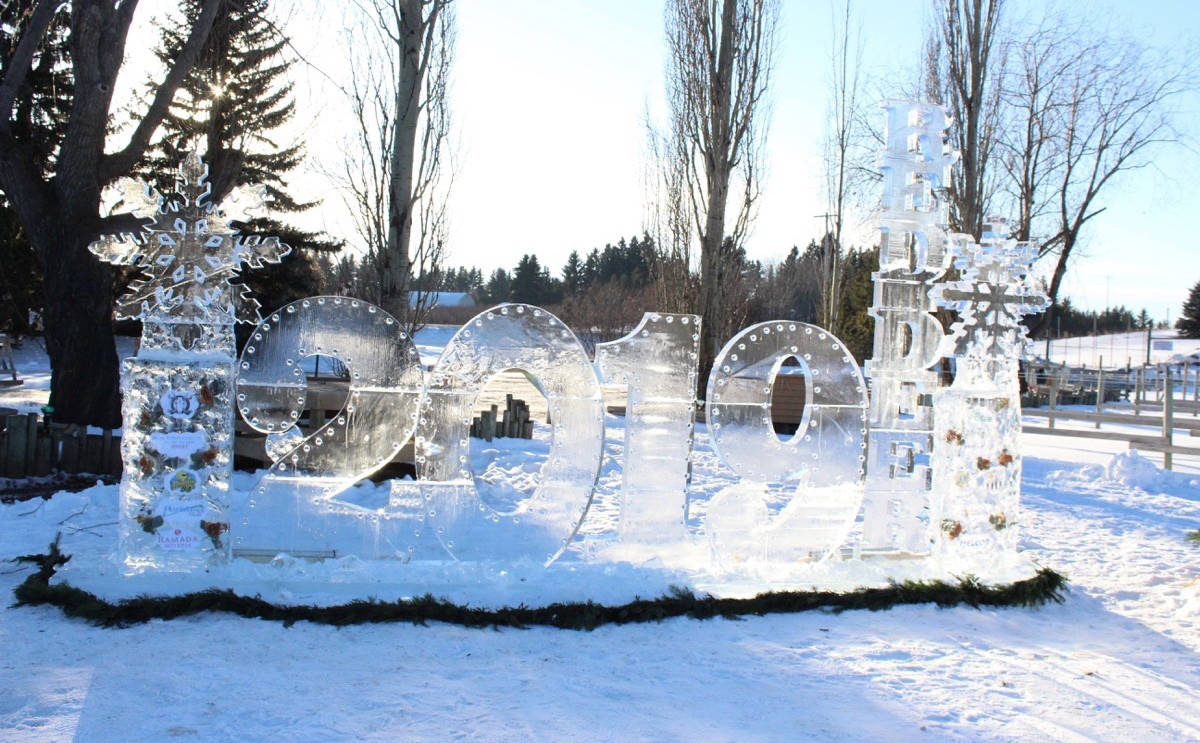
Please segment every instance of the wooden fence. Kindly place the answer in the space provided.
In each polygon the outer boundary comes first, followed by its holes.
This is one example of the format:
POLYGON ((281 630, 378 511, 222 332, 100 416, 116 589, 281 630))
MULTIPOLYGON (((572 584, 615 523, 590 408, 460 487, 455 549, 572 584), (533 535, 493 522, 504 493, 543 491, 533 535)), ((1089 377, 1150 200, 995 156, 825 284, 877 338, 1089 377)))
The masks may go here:
MULTIPOLYGON (((1110 379, 1115 376, 1124 387, 1125 400, 1111 405, 1112 398, 1102 392, 1106 389, 1105 370, 1094 371, 1094 386, 1090 401, 1084 404, 1094 405, 1094 411, 1061 410, 1060 387, 1068 377, 1064 375, 1051 375, 1045 390, 1046 408, 1024 407, 1023 414, 1028 417, 1046 418, 1046 426, 1023 426, 1024 433, 1127 442, 1129 449, 1162 453, 1164 468, 1171 470, 1175 455, 1200 456, 1200 446, 1181 445, 1174 440, 1176 430, 1185 431, 1192 437, 1200 436, 1200 402, 1187 399, 1189 370, 1186 366, 1179 370, 1161 366, 1151 375, 1147 368, 1126 371, 1108 372, 1110 379), (1094 423, 1094 430, 1056 428, 1056 420, 1094 423), (1126 430, 1099 430, 1104 423, 1126 426, 1126 430), (1182 394, 1177 396, 1177 379, 1182 394)), ((1191 393, 1194 398, 1200 390, 1200 368, 1191 393)), ((1078 396, 1076 392, 1067 404, 1077 404, 1078 396)))
POLYGON ((89 434, 84 426, 47 422, 37 413, 19 414, 6 410, 9 414, 0 416, 0 476, 14 478, 48 475, 57 472, 120 476, 122 469, 120 450, 120 437, 111 429, 89 434))

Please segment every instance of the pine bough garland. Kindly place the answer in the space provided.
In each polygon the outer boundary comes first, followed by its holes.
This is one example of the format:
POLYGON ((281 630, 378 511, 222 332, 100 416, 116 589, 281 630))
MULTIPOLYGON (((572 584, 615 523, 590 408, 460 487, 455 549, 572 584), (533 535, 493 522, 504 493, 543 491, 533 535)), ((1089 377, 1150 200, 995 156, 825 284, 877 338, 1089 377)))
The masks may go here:
POLYGON ((617 607, 590 602, 558 603, 539 608, 520 606, 492 610, 459 605, 427 595, 419 598, 390 602, 361 600, 338 606, 277 606, 259 598, 241 596, 229 590, 210 590, 171 597, 141 597, 110 603, 86 591, 64 583, 50 584, 54 571, 71 557, 60 552, 57 541, 46 554, 21 556, 16 561, 35 564, 39 568, 15 589, 16 606, 55 605, 68 615, 102 627, 126 627, 158 619, 167 620, 208 611, 227 612, 243 617, 281 621, 286 627, 300 621, 339 626, 368 623, 405 622, 424 625, 429 622, 442 622, 480 628, 549 626, 562 629, 591 630, 603 625, 649 622, 684 616, 695 619, 724 618, 821 610, 836 613, 848 610, 886 610, 898 605, 932 603, 944 608, 966 604, 973 607, 1039 606, 1051 601, 1061 604, 1067 582, 1063 575, 1044 567, 1033 577, 1004 586, 985 586, 972 576, 953 584, 942 581, 895 583, 885 588, 865 588, 846 593, 826 591, 767 592, 746 600, 697 595, 685 588, 672 587, 669 594, 649 601, 640 599, 617 607))

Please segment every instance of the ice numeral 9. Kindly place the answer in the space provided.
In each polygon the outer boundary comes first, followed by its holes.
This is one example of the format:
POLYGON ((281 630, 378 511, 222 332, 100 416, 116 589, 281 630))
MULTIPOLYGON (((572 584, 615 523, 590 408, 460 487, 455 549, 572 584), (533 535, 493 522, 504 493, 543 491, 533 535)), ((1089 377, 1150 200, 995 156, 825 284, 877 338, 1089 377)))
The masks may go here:
POLYGON ((718 354, 707 387, 707 419, 713 446, 721 460, 741 476, 743 483, 713 497, 707 527, 711 536, 721 534, 723 516, 736 515, 739 536, 727 542, 737 551, 745 546, 765 545, 768 556, 792 559, 824 556, 837 547, 852 528, 862 496, 867 401, 864 383, 857 365, 840 340, 819 327, 797 322, 774 321, 753 325, 732 338, 718 354), (803 380, 805 404, 799 428, 788 441, 781 440, 774 431, 771 415, 772 385, 790 357, 803 380), (763 516, 757 524, 745 521, 750 504, 763 516))
POLYGON ((692 443, 700 326, 700 318, 694 315, 646 313, 632 333, 614 341, 597 345, 595 363, 604 384, 627 384, 624 452, 620 502, 620 538, 634 541, 659 540, 674 535, 682 535, 686 513, 686 496, 692 443))
POLYGON ((557 558, 574 536, 591 503, 603 451, 604 425, 600 387, 583 347, 567 326, 547 311, 524 304, 506 304, 485 311, 466 323, 446 346, 429 377, 426 408, 421 414, 417 434, 417 466, 427 522, 450 554, 463 559, 493 559, 499 556, 533 556, 549 562, 557 558), (524 372, 547 398, 553 435, 536 489, 527 497, 502 508, 481 498, 472 475, 469 432, 476 400, 491 378, 510 369, 524 372))

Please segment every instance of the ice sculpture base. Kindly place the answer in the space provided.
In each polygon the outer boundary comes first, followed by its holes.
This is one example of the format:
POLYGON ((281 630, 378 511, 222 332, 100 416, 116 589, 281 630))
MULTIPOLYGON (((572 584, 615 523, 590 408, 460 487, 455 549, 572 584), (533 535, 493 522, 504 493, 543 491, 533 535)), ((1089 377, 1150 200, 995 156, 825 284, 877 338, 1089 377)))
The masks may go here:
MULTIPOLYGON (((96 548, 76 540, 63 544, 64 551, 74 556, 54 577, 111 601, 143 595, 170 596, 212 589, 229 590, 280 605, 337 605, 356 600, 398 600, 429 595, 457 604, 485 608, 523 605, 537 607, 554 603, 592 601, 610 606, 669 594, 678 587, 722 598, 746 598, 770 591, 815 590, 846 592, 865 587, 885 587, 894 581, 943 580, 956 583, 963 573, 955 567, 932 559, 908 560, 887 559, 835 560, 806 564, 765 562, 719 570, 708 564, 704 550, 682 544, 672 555, 700 555, 700 561, 690 566, 655 560, 631 562, 619 551, 598 554, 585 560, 568 555, 548 567, 537 560, 470 562, 371 560, 348 557, 321 560, 282 555, 267 560, 236 558, 207 571, 169 574, 156 571, 127 576, 112 563, 79 550, 96 548)), ((986 584, 1005 584, 1032 577, 1038 568, 1018 553, 990 562, 974 573, 986 584)))

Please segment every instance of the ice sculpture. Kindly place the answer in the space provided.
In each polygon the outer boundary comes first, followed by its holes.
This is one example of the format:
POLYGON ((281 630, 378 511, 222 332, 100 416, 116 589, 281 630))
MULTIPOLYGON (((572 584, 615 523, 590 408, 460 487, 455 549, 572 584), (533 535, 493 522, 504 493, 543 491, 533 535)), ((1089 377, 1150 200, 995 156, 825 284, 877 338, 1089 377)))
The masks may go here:
POLYGON ((696 315, 647 313, 631 333, 615 341, 596 345, 596 366, 604 383, 627 385, 624 450, 620 502, 620 537, 625 541, 657 542, 683 536, 695 407, 695 396, 701 319, 696 315))
MULTIPOLYGON (((427 521, 448 552, 461 559, 534 557, 548 563, 559 557, 577 531, 591 502, 603 452, 604 414, 599 384, 584 348, 566 325, 548 311, 524 304, 504 304, 485 311, 466 323, 446 346, 427 380, 427 406, 421 413, 416 436, 418 481, 427 521), (538 486, 530 496, 504 506, 480 497, 471 471, 469 430, 477 396, 495 374, 518 369, 529 376, 547 398, 552 427, 549 454, 542 468, 538 486)), ((411 500, 411 490, 404 483, 396 483, 396 499, 411 500)))
MULTIPOLYGON (((178 193, 164 196, 149 187, 123 181, 124 201, 136 216, 152 219, 141 231, 103 237, 89 246, 90 251, 107 262, 140 267, 147 276, 135 280, 117 303, 115 318, 143 320, 142 349, 214 354, 232 357, 235 353, 233 327, 236 321, 257 322, 259 305, 244 286, 235 287, 228 283, 243 263, 258 269, 266 262, 277 262, 291 250, 276 238, 241 234, 209 199, 212 188, 207 179, 208 168, 194 152, 181 163, 178 193)), ((261 191, 242 186, 223 201, 228 211, 236 209, 239 217, 257 216, 263 208, 261 191)))
POLYGON ((237 405, 249 426, 268 435, 267 451, 274 462, 250 495, 251 506, 237 530, 238 547, 244 550, 357 554, 366 557, 406 554, 413 548, 415 523, 401 523, 403 516, 336 499, 341 492, 390 462, 414 433, 423 389, 423 375, 418 351, 394 317, 368 302, 344 297, 312 297, 288 304, 258 325, 242 352, 237 375, 237 405), (297 428, 307 404, 308 382, 303 362, 316 354, 340 359, 346 370, 346 382, 333 385, 346 390, 345 402, 324 424, 302 436, 297 428))
MULTIPOLYGON (((241 235, 211 201, 206 165, 193 153, 180 166, 178 192, 165 197, 146 187, 125 186, 126 200, 136 215, 150 220, 140 231, 102 237, 88 248, 104 262, 142 267, 147 276, 134 282, 118 303, 116 317, 143 321, 142 341, 137 356, 122 364, 123 418, 120 553, 128 569, 192 570, 226 558, 229 553, 229 501, 233 440, 233 327, 236 321, 234 289, 228 281, 244 262, 257 268, 264 261, 276 262, 289 250, 276 239, 241 235)), ((243 293, 239 295, 244 317, 256 315, 257 303, 243 293)), ((243 189, 230 203, 251 201, 243 189)))
POLYGON ((929 464, 933 446, 932 396, 938 386, 938 375, 929 369, 942 358, 941 345, 944 334, 928 295, 930 284, 946 272, 950 259, 946 230, 948 208, 943 193, 953 159, 943 138, 948 122, 943 107, 900 100, 884 103, 887 114, 886 147, 878 159, 884 178, 883 212, 880 216, 880 270, 874 274, 874 301, 870 313, 875 320, 873 357, 865 363, 865 374, 871 381, 870 427, 862 543, 863 549, 924 553, 930 550, 933 536, 929 511, 932 476, 929 464))
POLYGON ((825 557, 842 544, 852 528, 861 502, 867 407, 866 385, 853 358, 839 339, 819 327, 797 322, 773 321, 750 326, 731 339, 717 356, 707 387, 707 421, 713 446, 722 461, 742 477, 742 482, 718 494, 710 502, 705 527, 721 559, 808 559, 825 557), (771 417, 772 385, 788 358, 794 358, 804 379, 806 401, 800 427, 787 442, 775 434, 771 417))
POLYGON ((938 285, 929 291, 932 299, 939 304, 960 313, 946 342, 946 351, 958 359, 954 384, 935 395, 934 493, 935 516, 945 552, 986 557, 998 550, 1015 550, 1021 467, 1019 440, 1021 425, 1018 364, 1028 341, 1022 317, 1042 310, 1049 304, 1040 283, 1028 275, 1037 254, 1037 245, 1006 239, 1006 224, 993 218, 978 245, 967 235, 954 235, 955 266, 963 273, 959 280, 938 285))

